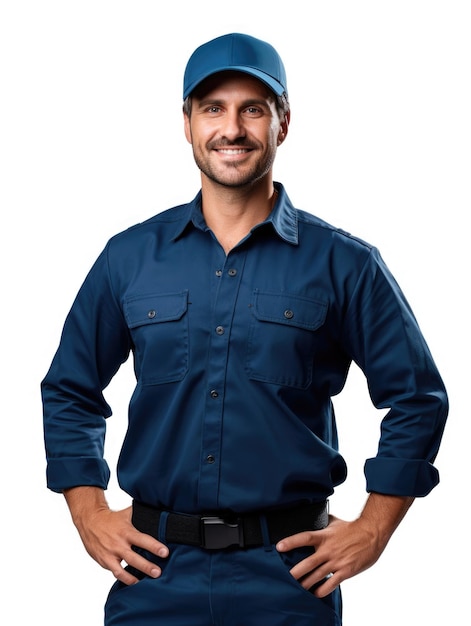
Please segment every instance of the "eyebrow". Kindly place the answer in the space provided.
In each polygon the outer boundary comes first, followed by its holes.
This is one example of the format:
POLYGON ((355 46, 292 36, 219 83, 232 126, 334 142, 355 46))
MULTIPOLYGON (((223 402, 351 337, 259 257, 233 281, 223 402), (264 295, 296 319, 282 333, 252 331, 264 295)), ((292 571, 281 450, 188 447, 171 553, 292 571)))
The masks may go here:
MULTIPOLYGON (((249 106, 259 106, 269 108, 269 100, 260 98, 250 98, 243 101, 240 108, 245 108, 249 106)), ((215 106, 222 106, 228 101, 218 98, 204 98, 198 101, 198 108, 203 108, 210 105, 215 106)))

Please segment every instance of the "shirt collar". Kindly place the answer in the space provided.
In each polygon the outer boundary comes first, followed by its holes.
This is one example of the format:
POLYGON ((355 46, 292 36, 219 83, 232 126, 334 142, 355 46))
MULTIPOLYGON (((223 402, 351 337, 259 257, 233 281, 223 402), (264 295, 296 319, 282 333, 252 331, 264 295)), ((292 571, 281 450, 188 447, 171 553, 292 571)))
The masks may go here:
POLYGON ((278 193, 278 197, 274 207, 271 213, 268 217, 265 223, 271 223, 279 236, 287 242, 292 244, 297 245, 299 240, 298 233, 298 219, 297 212, 290 200, 282 184, 275 181, 274 186, 278 193))
MULTIPOLYGON (((298 226, 297 211, 293 206, 282 184, 275 181, 274 186, 278 193, 278 197, 272 211, 265 221, 257 226, 257 228, 270 223, 280 238, 289 243, 297 245, 299 240, 298 233, 298 226)), ((174 240, 178 239, 192 225, 201 230, 207 230, 207 226, 203 217, 201 207, 201 190, 187 206, 187 210, 182 214, 182 218, 179 222, 174 235, 174 240)))

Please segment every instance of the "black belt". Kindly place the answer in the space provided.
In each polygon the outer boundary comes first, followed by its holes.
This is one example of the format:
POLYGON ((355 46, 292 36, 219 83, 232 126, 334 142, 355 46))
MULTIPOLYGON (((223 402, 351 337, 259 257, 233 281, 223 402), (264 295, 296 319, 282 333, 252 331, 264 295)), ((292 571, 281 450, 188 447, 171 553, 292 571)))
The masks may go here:
MULTIPOLYGON (((270 543, 276 543, 283 538, 303 531, 318 530, 326 527, 328 523, 328 503, 325 501, 292 508, 266 512, 262 515, 256 514, 230 515, 222 517, 211 515, 197 516, 171 512, 167 512, 165 540, 170 543, 178 543, 210 549, 221 549, 237 546, 241 548, 264 545, 263 526, 265 520, 270 543)), ((159 509, 134 501, 133 505, 132 522, 137 529, 158 539, 160 522, 163 511, 159 509)))

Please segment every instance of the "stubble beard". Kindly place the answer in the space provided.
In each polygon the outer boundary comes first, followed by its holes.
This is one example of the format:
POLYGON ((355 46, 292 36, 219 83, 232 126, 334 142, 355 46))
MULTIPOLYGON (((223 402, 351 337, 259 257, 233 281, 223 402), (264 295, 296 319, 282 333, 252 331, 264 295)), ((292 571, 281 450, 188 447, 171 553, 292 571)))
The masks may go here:
MULTIPOLYGON (((223 167, 219 168, 213 167, 209 158, 205 158, 203 154, 193 149, 193 154, 196 165, 205 176, 210 180, 222 186, 232 188, 240 188, 249 186, 263 178, 270 170, 273 164, 275 155, 274 151, 270 151, 263 159, 257 159, 253 165, 247 168, 247 164, 231 163, 226 163, 223 167)), ((208 148, 208 152, 211 153, 211 148, 208 148)), ((240 145, 241 148, 249 146, 240 145)))

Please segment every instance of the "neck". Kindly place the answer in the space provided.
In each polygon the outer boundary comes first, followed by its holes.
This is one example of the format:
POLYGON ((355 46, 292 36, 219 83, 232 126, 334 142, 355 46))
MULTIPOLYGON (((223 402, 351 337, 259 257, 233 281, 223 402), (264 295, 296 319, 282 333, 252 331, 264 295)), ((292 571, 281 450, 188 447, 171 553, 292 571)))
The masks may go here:
POLYGON ((220 185, 215 185, 203 176, 202 181, 202 210, 207 225, 212 231, 227 254, 230 250, 246 236, 252 228, 266 219, 272 210, 276 198, 271 177, 263 180, 250 187, 233 188, 220 185))

